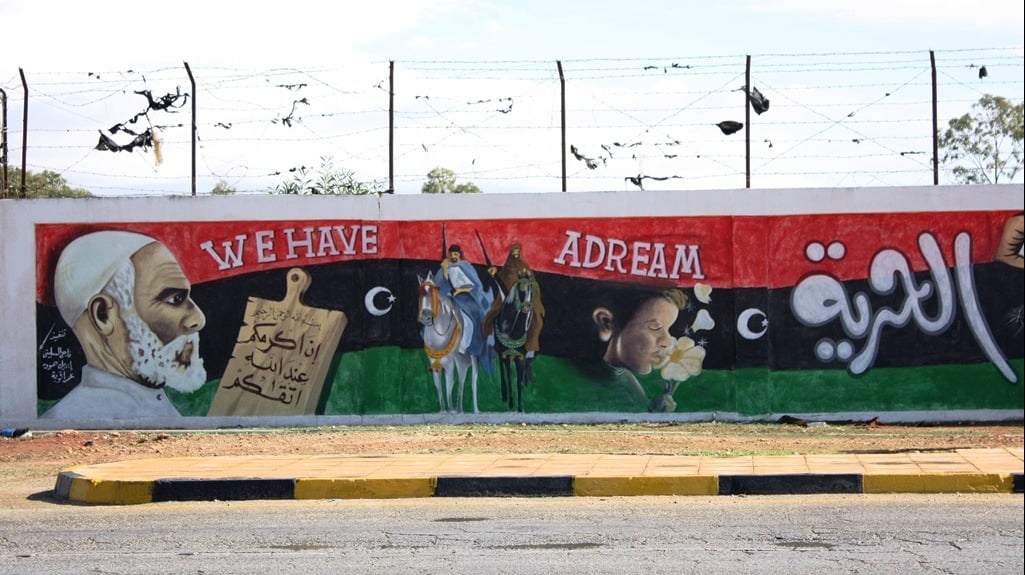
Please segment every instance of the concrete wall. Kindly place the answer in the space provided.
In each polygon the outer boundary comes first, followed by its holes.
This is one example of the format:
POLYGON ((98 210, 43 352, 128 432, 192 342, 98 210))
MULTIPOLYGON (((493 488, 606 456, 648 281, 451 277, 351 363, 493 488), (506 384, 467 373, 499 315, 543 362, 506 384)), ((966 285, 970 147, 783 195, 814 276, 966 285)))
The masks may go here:
POLYGON ((0 353, 0 426, 43 428, 199 428, 223 426, 419 423, 438 421, 771 421, 783 415, 828 421, 879 420, 894 422, 1014 421, 1023 419, 1022 252, 1022 185, 1003 186, 350 197, 259 196, 8 200, 0 202, 2 283, 0 353), (493 330, 489 338, 443 339, 443 316, 426 326, 418 321, 421 309, 432 310, 430 292, 419 281, 437 275, 450 244, 458 244, 480 279, 483 299, 498 293, 486 263, 501 267, 516 242, 542 301, 508 308, 530 311, 539 331, 518 339, 493 330), (113 296, 97 298, 87 279, 120 250, 133 255, 135 309, 160 344, 129 346, 124 309, 113 296), (55 273, 64 248, 78 237, 112 229, 150 236, 166 248, 164 261, 119 236, 78 250, 55 273), (477 376, 449 393, 441 367, 457 355, 477 359, 477 376), (181 375, 185 348, 202 361, 200 375, 181 375), (503 356, 511 360, 511 392, 503 392, 503 356), (524 388, 516 382, 528 355, 534 356, 524 388), (166 343, 188 331, 196 331, 192 344, 166 343), (54 292, 81 305, 58 307, 54 292))

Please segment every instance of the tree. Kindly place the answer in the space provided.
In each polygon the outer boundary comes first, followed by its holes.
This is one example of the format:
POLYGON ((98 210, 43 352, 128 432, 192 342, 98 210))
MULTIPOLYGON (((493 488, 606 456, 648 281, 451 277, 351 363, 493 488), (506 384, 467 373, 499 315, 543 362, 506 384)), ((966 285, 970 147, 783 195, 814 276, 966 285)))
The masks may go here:
POLYGON ((1002 181, 1012 181, 1022 169, 1024 117, 1023 103, 1013 104, 1005 98, 986 94, 972 108, 972 112, 949 121, 949 126, 939 139, 939 147, 944 151, 941 162, 953 164, 951 170, 958 183, 972 184, 998 183, 1002 181))
MULTIPOLYGON (((94 195, 86 190, 79 188, 72 188, 62 176, 56 172, 48 170, 37 173, 26 171, 25 184, 26 191, 25 198, 70 198, 91 197, 94 195)), ((21 198, 21 169, 12 167, 9 169, 7 181, 8 189, 6 190, 8 198, 21 198)))
POLYGON ((222 179, 223 180, 219 180, 211 190, 211 195, 234 195, 237 191, 235 188, 222 179))
POLYGON ((481 191, 474 183, 456 183, 456 177, 454 172, 448 169, 440 167, 436 167, 427 174, 427 181, 423 184, 421 192, 425 194, 448 193, 481 193, 481 191))
POLYGON ((277 186, 271 191, 281 194, 308 195, 365 195, 382 192, 383 186, 376 182, 365 183, 357 181, 353 172, 335 167, 333 160, 330 156, 322 156, 319 169, 303 166, 291 169, 292 177, 277 186))

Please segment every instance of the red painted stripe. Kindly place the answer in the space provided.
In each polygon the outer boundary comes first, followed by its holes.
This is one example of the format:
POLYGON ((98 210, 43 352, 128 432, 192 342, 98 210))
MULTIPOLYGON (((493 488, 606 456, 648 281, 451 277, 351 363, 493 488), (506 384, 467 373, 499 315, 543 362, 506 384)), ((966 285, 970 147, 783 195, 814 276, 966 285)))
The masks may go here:
POLYGON ((511 242, 522 243, 522 256, 536 271, 596 279, 689 286, 702 282, 717 288, 792 286, 808 273, 828 273, 841 280, 866 278, 872 259, 883 249, 894 249, 904 254, 915 272, 927 269, 918 244, 920 234, 933 234, 951 266, 954 237, 962 231, 972 235, 972 261, 988 261, 997 247, 1004 221, 1012 212, 926 212, 920 213, 759 216, 509 219, 434 221, 360 221, 356 220, 177 222, 100 224, 41 224, 36 226, 37 300, 52 304, 51 278, 61 249, 76 236, 99 229, 119 229, 148 234, 164 242, 178 258, 193 284, 270 269, 369 259, 441 260, 448 244, 459 244, 469 262, 483 265, 486 261, 476 234, 480 234, 491 262, 499 266, 504 260, 511 242), (227 243, 239 255, 237 260, 228 257, 227 243))

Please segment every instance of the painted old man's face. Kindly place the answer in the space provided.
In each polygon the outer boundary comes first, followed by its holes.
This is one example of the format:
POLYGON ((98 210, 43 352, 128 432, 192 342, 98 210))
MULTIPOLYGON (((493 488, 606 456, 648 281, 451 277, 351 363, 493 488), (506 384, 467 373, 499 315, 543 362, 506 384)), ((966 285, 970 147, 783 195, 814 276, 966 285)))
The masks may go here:
POLYGON ((132 258, 135 270, 134 310, 125 311, 122 318, 128 330, 134 370, 152 384, 165 384, 180 391, 193 391, 205 383, 206 375, 202 360, 199 356, 199 332, 205 325, 205 316, 190 296, 191 285, 174 256, 164 245, 154 242, 139 250, 132 258))

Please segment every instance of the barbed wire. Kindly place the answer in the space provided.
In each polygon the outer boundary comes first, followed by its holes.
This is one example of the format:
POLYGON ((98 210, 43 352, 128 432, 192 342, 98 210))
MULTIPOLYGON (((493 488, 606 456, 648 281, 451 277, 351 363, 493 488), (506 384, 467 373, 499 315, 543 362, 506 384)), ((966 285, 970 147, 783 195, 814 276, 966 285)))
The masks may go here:
MULTIPOLYGON (((191 188, 192 124, 195 120, 197 193, 207 193, 218 184, 241 192, 264 193, 273 189, 298 168, 315 168, 326 158, 364 182, 394 187, 396 193, 418 193, 428 171, 441 166, 488 192, 561 192, 564 152, 567 190, 676 189, 722 189, 744 187, 750 160, 752 188, 927 185, 932 183, 933 91, 931 57, 936 61, 938 128, 964 114, 986 93, 1018 103, 1023 100, 1023 48, 1014 47, 924 51, 577 59, 560 61, 425 61, 344 63, 335 67, 254 69, 201 66, 201 62, 143 70, 37 72, 20 69, 0 82, 6 96, 8 164, 25 153, 28 170, 58 172, 72 185, 100 195, 188 194, 191 188), (766 97, 766 109, 747 117, 746 73, 749 58, 751 87, 766 97), (28 125, 24 128, 20 112, 26 105, 21 73, 28 87, 28 125), (722 123, 749 123, 743 130, 727 134, 722 123), (564 114, 567 151, 562 149, 564 114), (197 85, 192 93, 189 72, 197 85)), ((951 166, 940 166, 941 183, 953 183, 951 166)))

